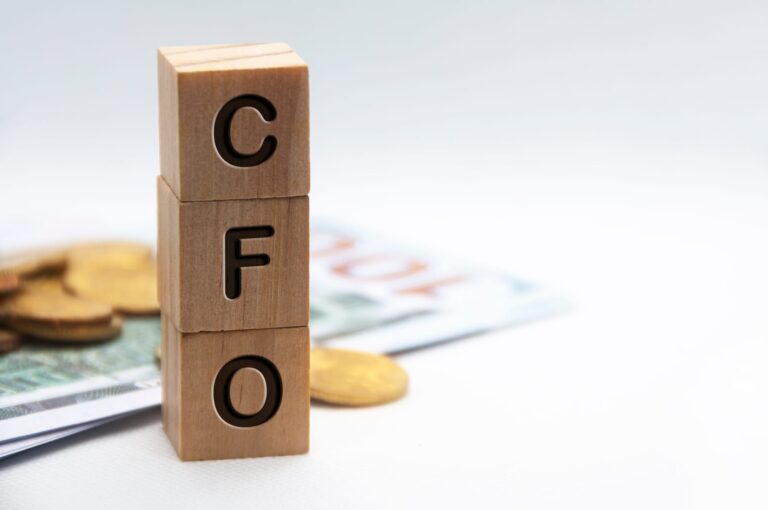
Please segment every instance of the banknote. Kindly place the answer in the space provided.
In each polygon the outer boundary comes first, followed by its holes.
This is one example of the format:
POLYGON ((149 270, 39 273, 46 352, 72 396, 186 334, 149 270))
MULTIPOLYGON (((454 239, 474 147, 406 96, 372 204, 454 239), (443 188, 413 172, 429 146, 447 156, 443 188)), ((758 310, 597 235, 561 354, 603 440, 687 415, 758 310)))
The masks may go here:
POLYGON ((135 413, 129 413, 112 416, 108 418, 93 421, 74 426, 42 433, 36 435, 19 438, 17 440, 5 442, 0 444, 0 459, 19 453, 23 451, 55 441, 88 430, 135 413))
MULTIPOLYGON (((505 273, 491 271, 438 254, 382 238, 365 230, 330 221, 313 221, 311 240, 311 268, 310 331, 313 344, 395 354, 422 348, 545 317, 567 308, 567 302, 558 294, 545 287, 505 273)), ((115 417, 160 405, 160 374, 153 354, 160 340, 159 318, 127 318, 120 337, 107 343, 81 346, 27 343, 19 350, 0 357, 0 456, 99 425, 115 417)))
POLYGON ((25 437, 82 424, 157 405, 160 401, 160 379, 153 352, 160 340, 160 327, 158 317, 126 320, 121 335, 108 343, 87 345, 53 345, 42 343, 27 343, 20 349, 0 357, 0 444, 25 437))
POLYGON ((476 264, 400 243, 348 225, 325 221, 313 222, 311 242, 312 308, 312 335, 315 343, 330 347, 344 347, 389 354, 396 354, 469 337, 496 329, 542 318, 567 309, 569 301, 550 288, 506 273, 480 267, 476 264))

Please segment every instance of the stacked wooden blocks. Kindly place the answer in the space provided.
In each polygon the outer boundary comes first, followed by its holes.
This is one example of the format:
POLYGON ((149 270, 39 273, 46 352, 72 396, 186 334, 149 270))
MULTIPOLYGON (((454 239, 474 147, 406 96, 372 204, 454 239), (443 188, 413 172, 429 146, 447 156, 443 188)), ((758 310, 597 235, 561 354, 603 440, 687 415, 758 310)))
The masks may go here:
POLYGON ((308 70, 302 59, 285 44, 247 44, 161 48, 158 54, 161 174, 158 179, 158 238, 159 294, 162 312, 163 425, 179 456, 185 460, 296 454, 309 450, 309 273, 309 201, 308 70))

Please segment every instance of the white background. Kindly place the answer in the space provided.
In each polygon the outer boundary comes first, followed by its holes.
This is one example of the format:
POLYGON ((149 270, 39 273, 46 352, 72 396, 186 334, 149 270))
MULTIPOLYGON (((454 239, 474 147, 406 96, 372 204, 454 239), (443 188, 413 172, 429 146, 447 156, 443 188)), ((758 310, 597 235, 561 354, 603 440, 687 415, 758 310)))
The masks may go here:
POLYGON ((550 284, 573 298, 575 310, 558 318, 398 358, 411 375, 411 394, 397 404, 360 411, 313 406, 311 454, 292 458, 180 463, 162 432, 157 411, 0 463, 0 507, 6 510, 68 506, 80 508, 317 507, 329 508, 474 507, 599 509, 766 508, 768 468, 768 239, 768 8, 763 1, 542 2, 504 2, 150 2, 7 2, 0 16, 0 249, 86 237, 154 238, 155 182, 158 167, 155 46, 278 40, 289 42, 311 67, 313 214, 354 220, 358 225, 550 284))

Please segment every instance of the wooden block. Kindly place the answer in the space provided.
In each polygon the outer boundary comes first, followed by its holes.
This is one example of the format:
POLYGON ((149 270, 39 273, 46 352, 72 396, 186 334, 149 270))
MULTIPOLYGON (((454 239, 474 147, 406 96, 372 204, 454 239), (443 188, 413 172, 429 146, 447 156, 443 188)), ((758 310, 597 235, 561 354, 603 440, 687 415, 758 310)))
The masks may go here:
POLYGON ((306 453, 309 447, 309 333, 307 327, 200 333, 180 333, 165 314, 162 321, 163 421, 164 428, 182 461, 282 455, 306 453))
POLYGON ((197 202, 180 202, 163 179, 158 177, 158 287, 161 307, 181 332, 217 331, 306 326, 309 320, 309 197, 197 202))
POLYGON ((180 201, 197 201, 302 196, 309 193, 309 110, 307 65, 286 44, 274 43, 159 48, 158 55, 161 172, 180 201))

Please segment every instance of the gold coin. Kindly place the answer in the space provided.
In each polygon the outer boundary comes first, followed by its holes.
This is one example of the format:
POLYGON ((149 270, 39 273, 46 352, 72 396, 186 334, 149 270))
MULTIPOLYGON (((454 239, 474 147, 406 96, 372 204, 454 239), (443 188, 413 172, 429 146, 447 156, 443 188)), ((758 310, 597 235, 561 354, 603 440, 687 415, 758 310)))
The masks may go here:
POLYGON ((18 275, 7 272, 0 271, 0 295, 8 294, 14 292, 20 288, 21 281, 18 275))
POLYGON ((8 353, 19 348, 21 341, 20 337, 17 333, 8 330, 0 329, 0 354, 8 353))
POLYGON ((366 406, 386 403, 399 399, 406 393, 408 384, 408 375, 396 362, 389 357, 356 351, 339 349, 315 348, 310 353, 310 394, 313 399, 333 404, 347 406, 366 406))
POLYGON ((98 267, 86 270, 67 271, 64 277, 65 288, 79 297, 111 305, 118 311, 129 314, 154 314, 159 313, 159 305, 157 297, 157 274, 154 266, 146 266, 141 268, 133 269, 114 267, 98 267))
POLYGON ((113 315, 107 323, 85 324, 73 324, 49 322, 44 322, 14 318, 8 319, 8 325, 17 332, 36 338, 53 341, 80 342, 88 342, 106 340, 113 338, 119 334, 122 328, 122 319, 117 315, 113 315))
POLYGON ((69 268, 77 270, 82 268, 87 269, 98 267, 115 267, 129 269, 139 268, 152 262, 152 251, 150 247, 141 243, 127 242, 105 242, 79 245, 68 249, 69 268))
POLYGON ((63 289, 61 281, 56 278, 39 278, 27 282, 21 291, 7 298, 3 303, 3 315, 8 320, 33 321, 41 323, 70 324, 94 324, 109 325, 112 319, 113 313, 111 306, 67 294, 63 289))
POLYGON ((59 249, 43 249, 39 250, 32 250, 21 252, 6 256, 0 257, 0 273, 14 275, 20 278, 26 278, 45 273, 54 273, 63 271, 67 263, 67 256, 66 251, 59 249))
POLYGON ((114 242, 83 245, 71 249, 69 253, 70 260, 68 270, 64 279, 66 288, 71 292, 83 297, 110 304, 119 311, 134 314, 150 314, 159 312, 159 305, 157 301, 157 276, 151 248, 145 244, 126 242, 114 242))
POLYGON ((44 293, 49 294, 51 293, 66 294, 61 277, 58 275, 53 276, 42 276, 24 280, 22 287, 27 293, 39 294, 44 293))

